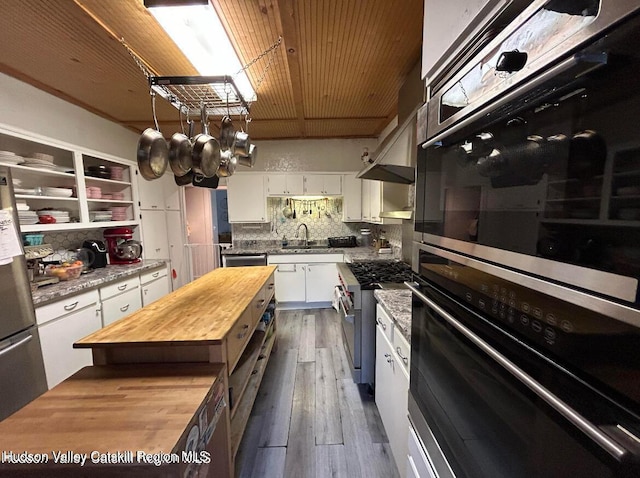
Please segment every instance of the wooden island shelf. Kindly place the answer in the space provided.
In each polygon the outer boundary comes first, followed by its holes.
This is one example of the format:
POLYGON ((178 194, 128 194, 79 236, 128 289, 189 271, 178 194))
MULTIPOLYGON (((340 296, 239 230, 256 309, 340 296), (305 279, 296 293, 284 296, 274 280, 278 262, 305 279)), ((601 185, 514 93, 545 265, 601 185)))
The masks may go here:
POLYGON ((270 303, 274 300, 274 266, 257 266, 216 269, 140 310, 76 342, 74 348, 91 348, 95 365, 174 363, 218 363, 225 365, 226 400, 229 405, 228 452, 232 462, 238 449, 270 355, 276 344, 276 317, 274 312, 267 322, 261 320, 270 303))

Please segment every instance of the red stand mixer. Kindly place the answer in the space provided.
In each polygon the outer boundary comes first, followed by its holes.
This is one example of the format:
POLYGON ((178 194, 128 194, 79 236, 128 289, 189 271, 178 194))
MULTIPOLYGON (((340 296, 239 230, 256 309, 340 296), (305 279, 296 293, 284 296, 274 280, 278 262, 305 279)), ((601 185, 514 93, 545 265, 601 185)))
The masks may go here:
POLYGON ((104 237, 107 243, 107 249, 109 256, 109 260, 110 264, 127 264, 136 263, 141 261, 142 247, 141 243, 133 239, 133 229, 126 227, 119 227, 104 230, 104 237))

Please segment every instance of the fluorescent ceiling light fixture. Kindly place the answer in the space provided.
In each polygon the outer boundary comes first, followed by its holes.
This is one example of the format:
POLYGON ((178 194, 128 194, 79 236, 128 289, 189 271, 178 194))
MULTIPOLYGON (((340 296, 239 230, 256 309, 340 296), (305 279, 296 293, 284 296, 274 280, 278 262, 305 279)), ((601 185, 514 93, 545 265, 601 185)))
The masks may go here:
MULTIPOLYGON (((207 1, 206 5, 148 6, 149 10, 163 28, 202 76, 220 76, 225 75, 232 76, 238 89, 248 103, 256 100, 256 94, 245 71, 236 74, 243 67, 213 7, 207 1)), ((226 100, 226 95, 222 88, 216 88, 216 92, 221 96, 222 100, 226 100)), ((229 94, 229 101, 236 100, 235 95, 229 94)))

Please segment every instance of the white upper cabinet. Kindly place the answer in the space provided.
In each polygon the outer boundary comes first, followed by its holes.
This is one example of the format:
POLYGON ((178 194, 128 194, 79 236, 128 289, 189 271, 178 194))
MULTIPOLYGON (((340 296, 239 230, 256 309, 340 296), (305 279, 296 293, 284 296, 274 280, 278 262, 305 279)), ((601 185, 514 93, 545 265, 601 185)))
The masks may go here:
POLYGON ((305 175, 304 179, 305 183, 304 193, 307 195, 338 195, 342 194, 342 175, 312 174, 314 175, 305 175))
POLYGON ((304 195, 338 195, 342 194, 342 175, 338 174, 323 174, 319 173, 305 174, 266 174, 266 185, 267 195, 273 196, 304 195))
POLYGON ((274 174, 266 176, 267 188, 267 194, 279 196, 284 195, 300 195, 304 194, 304 176, 301 174, 274 174))
POLYGON ((356 173, 352 174, 347 174, 343 175, 343 201, 342 222, 358 222, 362 220, 362 180, 356 178, 356 173))
POLYGON ((380 224, 402 224, 402 219, 380 217, 382 212, 395 211, 403 210, 407 207, 408 199, 408 185, 403 184, 372 180, 362 180, 362 221, 380 224))
POLYGON ((144 179, 138 172, 137 176, 137 181, 140 199, 140 209, 145 210, 165 210, 165 199, 163 182, 165 177, 150 181, 144 179))
POLYGON ((466 47, 468 41, 483 29, 512 0, 424 0, 424 7, 422 66, 422 78, 430 79, 438 75, 449 62, 466 47))
POLYGON ((174 175, 170 173, 166 173, 160 178, 150 181, 146 180, 138 173, 137 180, 140 199, 140 209, 145 210, 180 210, 180 201, 181 189, 175 182, 174 175))
POLYGON ((265 189, 265 179, 264 175, 247 173, 248 174, 236 174, 227 179, 227 195, 229 223, 256 223, 267 222, 267 207, 265 189))

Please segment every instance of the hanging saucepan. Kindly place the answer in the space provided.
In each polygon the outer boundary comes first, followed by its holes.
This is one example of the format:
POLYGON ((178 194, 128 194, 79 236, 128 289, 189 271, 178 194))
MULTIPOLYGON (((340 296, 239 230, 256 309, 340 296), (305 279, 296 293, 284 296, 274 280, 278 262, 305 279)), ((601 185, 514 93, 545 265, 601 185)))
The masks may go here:
MULTIPOLYGON (((175 176, 180 177, 185 175, 192 169, 192 145, 189 137, 185 134, 183 129, 182 133, 177 132, 173 134, 169 143, 169 164, 175 176)), ((182 114, 181 107, 179 110, 181 127, 182 125, 182 114)), ((188 125, 194 124, 187 118, 188 125)))
POLYGON ((138 142, 137 149, 137 157, 138 167, 143 178, 147 180, 153 180, 159 178, 163 175, 167 168, 169 160, 169 149, 166 141, 159 129, 156 115, 155 102, 155 92, 151 92, 152 102, 152 108, 155 130, 151 128, 147 128, 142 134, 138 142))
POLYGON ((215 176, 219 168, 221 159, 220 152, 220 145, 218 140, 208 134, 208 129, 206 108, 203 104, 201 115, 202 133, 196 136, 194 140, 192 156, 192 169, 194 173, 202 175, 207 178, 215 176))
POLYGON ((221 162, 220 167, 218 171, 218 176, 223 177, 228 177, 234 174, 238 163, 238 158, 233 154, 231 150, 222 150, 221 153, 221 162))
POLYGON ((232 150, 234 144, 235 136, 235 131, 234 131, 231 118, 228 116, 224 116, 221 123, 220 134, 220 143, 222 149, 227 149, 232 150))
POLYGON ((247 133, 243 131, 236 131, 234 135, 233 151, 235 155, 240 156, 247 156, 250 151, 251 141, 247 133))
POLYGON ((243 166, 249 167, 253 167, 255 163, 257 156, 257 147, 253 142, 249 148, 249 155, 240 155, 238 158, 238 163, 243 166))

